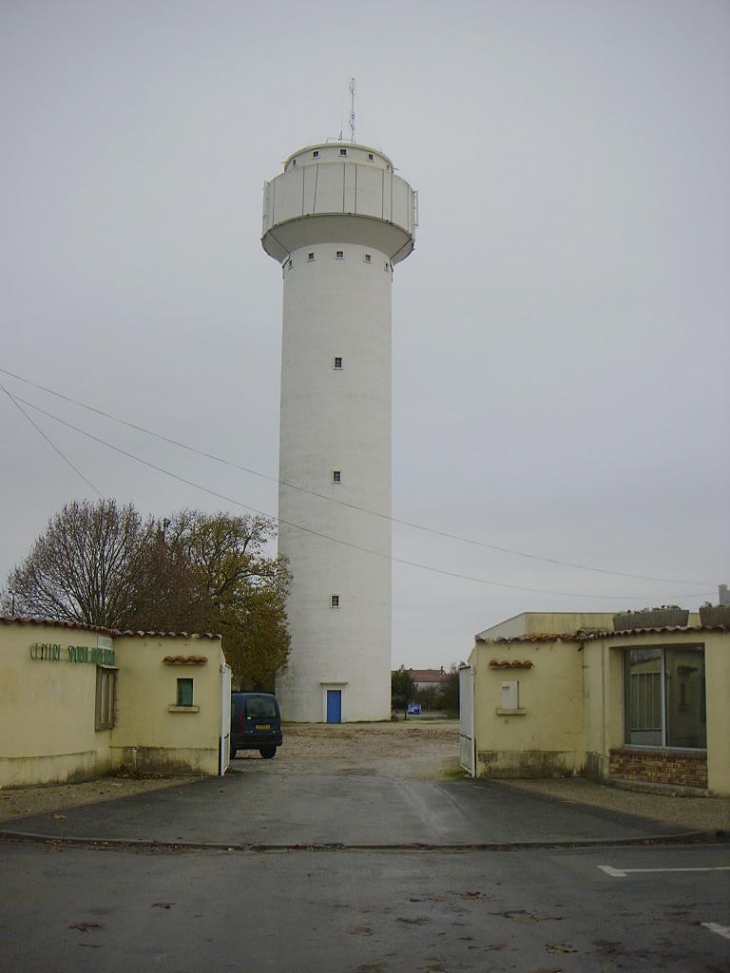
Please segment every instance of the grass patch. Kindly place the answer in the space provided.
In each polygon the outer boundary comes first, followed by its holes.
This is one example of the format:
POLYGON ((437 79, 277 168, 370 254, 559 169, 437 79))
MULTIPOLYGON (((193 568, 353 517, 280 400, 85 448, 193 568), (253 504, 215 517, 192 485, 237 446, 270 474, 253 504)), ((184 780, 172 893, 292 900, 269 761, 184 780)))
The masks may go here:
POLYGON ((469 776, 467 772, 459 764, 446 769, 441 773, 441 777, 445 779, 461 779, 469 776))

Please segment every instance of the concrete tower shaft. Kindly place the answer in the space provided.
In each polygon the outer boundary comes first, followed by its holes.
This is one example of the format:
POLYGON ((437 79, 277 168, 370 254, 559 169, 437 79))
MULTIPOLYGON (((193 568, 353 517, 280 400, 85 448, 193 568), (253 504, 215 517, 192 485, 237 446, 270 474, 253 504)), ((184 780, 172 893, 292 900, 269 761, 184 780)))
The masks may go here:
POLYGON ((328 143, 308 147, 288 157, 282 174, 265 186, 263 247, 282 264, 284 285, 280 439, 279 550, 289 558, 293 581, 287 608, 292 639, 289 667, 276 684, 286 719, 298 721, 386 719, 390 713, 391 537, 391 294, 393 265, 412 252, 416 219, 416 194, 394 171, 389 159, 372 148, 348 143, 328 143))

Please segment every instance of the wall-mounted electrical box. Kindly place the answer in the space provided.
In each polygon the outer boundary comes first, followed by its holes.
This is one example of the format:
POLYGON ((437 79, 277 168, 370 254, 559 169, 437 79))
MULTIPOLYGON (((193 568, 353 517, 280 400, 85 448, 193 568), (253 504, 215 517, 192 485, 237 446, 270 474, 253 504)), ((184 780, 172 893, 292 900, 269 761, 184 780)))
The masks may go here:
POLYGON ((519 684, 516 680, 509 682, 502 682, 501 687, 501 710, 517 710, 519 707, 519 684))

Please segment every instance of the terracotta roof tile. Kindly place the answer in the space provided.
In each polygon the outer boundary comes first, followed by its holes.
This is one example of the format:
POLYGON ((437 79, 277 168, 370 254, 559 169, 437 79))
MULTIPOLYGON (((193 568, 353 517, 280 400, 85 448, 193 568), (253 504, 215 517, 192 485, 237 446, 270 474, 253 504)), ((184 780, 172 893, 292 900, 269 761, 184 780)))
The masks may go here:
POLYGON ((211 633, 196 633, 176 632, 154 631, 138 631, 127 630, 115 632, 117 637, 136 637, 159 638, 165 637, 176 638, 199 639, 208 639, 213 640, 222 638, 221 634, 211 633))
POLYGON ((73 630, 90 631, 108 635, 113 637, 182 638, 197 638, 214 640, 223 637, 218 634, 212 633, 191 633, 179 632, 119 630, 72 621, 14 616, 0 616, 0 622, 9 625, 13 624, 63 628, 73 630))
POLYGON ((434 669, 427 669, 423 670, 415 669, 407 669, 408 672, 414 682, 442 682, 448 679, 449 673, 434 669))
POLYGON ((483 644, 539 643, 544 642, 581 642, 615 638, 630 635, 672 633, 688 633, 712 631, 723 632, 730 632, 730 628, 726 626, 667 626, 669 627, 643 628, 617 631, 601 630, 580 630, 574 633, 548 634, 535 634, 489 639, 477 638, 476 641, 483 644))
POLYGON ((95 632, 113 636, 119 634, 116 630, 100 626, 95 626, 84 623, 65 620, 60 620, 15 616, 0 616, 0 622, 10 625, 14 624, 52 627, 95 632))

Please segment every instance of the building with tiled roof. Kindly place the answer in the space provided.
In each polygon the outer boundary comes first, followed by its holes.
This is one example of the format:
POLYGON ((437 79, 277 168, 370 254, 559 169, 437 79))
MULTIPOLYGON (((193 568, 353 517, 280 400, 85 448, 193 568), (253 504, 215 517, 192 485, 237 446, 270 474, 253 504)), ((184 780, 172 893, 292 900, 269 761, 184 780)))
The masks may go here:
POLYGON ((633 619, 601 613, 527 613, 516 616, 477 634, 467 665, 460 668, 462 766, 475 776, 512 777, 546 777, 582 774, 596 779, 638 786, 667 787, 673 791, 730 796, 730 648, 730 625, 703 624, 698 612, 684 612, 684 624, 653 626, 651 613, 640 613, 633 619))
POLYGON ((0 617, 0 787, 79 781, 121 771, 132 773, 196 773, 213 775, 224 772, 228 764, 228 727, 230 719, 230 675, 219 635, 196 635, 155 632, 124 632, 73 622, 11 617, 0 617))
POLYGON ((432 688, 437 688, 440 692, 448 681, 448 672, 442 667, 439 669, 417 669, 409 668, 408 671, 413 681, 414 691, 418 692, 432 688))

